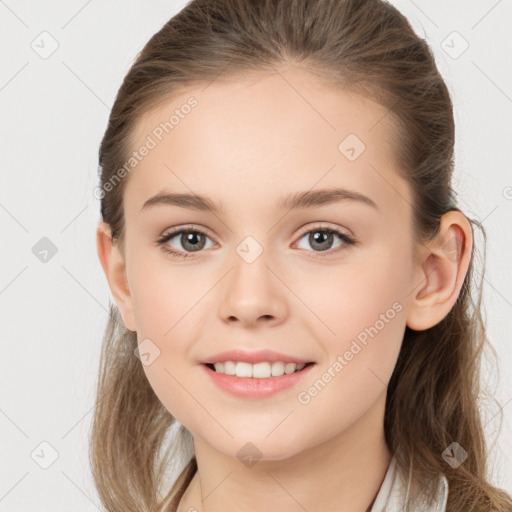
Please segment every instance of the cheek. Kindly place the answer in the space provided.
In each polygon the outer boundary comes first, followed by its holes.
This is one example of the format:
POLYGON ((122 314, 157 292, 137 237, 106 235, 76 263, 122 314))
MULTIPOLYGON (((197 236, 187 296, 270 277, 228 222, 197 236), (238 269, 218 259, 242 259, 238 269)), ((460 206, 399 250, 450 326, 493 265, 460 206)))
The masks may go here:
POLYGON ((138 343, 145 347, 151 362, 142 366, 153 390, 165 407, 180 421, 187 421, 181 415, 187 412, 191 393, 195 396, 197 386, 190 371, 195 364, 191 351, 198 338, 197 326, 202 322, 199 317, 201 310, 210 299, 208 293, 216 282, 210 275, 195 267, 168 262, 166 256, 150 253, 145 256, 141 253, 133 257, 131 264, 133 270, 130 279, 130 288, 137 328, 138 343))
POLYGON ((409 292, 407 261, 398 261, 391 247, 379 252, 378 258, 374 253, 366 259, 360 258, 356 265, 348 261, 337 268, 331 267, 315 275, 315 279, 306 276, 300 285, 299 293, 308 307, 320 321, 306 320, 309 326, 314 326, 316 339, 322 340, 330 362, 334 361, 338 355, 345 355, 350 367, 365 368, 358 373, 368 379, 368 368, 375 368, 375 372, 379 375, 378 369, 382 369, 383 374, 382 378, 390 376, 395 365, 405 328, 405 301, 409 292))
POLYGON ((195 397, 201 397, 201 390, 194 381, 186 377, 191 373, 188 371, 184 371, 183 366, 169 363, 169 354, 163 351, 160 356, 150 365, 143 367, 145 373, 148 381, 153 391, 165 409, 177 420, 185 426, 194 425, 200 408, 196 407, 195 397))
POLYGON ((182 265, 173 261, 159 249, 151 249, 144 255, 143 251, 133 259, 132 264, 134 272, 131 278, 131 296, 138 330, 147 337, 152 336, 165 342, 175 336, 177 331, 182 333, 187 325, 193 325, 195 309, 215 283, 212 275, 199 267, 186 264, 182 265))
POLYGON ((314 335, 321 343, 326 353, 322 365, 314 379, 302 386, 298 400, 304 412, 313 417, 321 417, 327 411, 332 411, 325 419, 323 427, 328 434, 346 428, 365 413, 385 392, 397 360, 405 328, 404 278, 399 276, 392 258, 379 260, 378 266, 365 265, 356 273, 353 268, 340 271, 336 279, 331 270, 329 279, 315 279, 316 286, 325 282, 323 297, 311 293, 309 305, 323 322, 308 320, 306 328, 314 325, 314 335))

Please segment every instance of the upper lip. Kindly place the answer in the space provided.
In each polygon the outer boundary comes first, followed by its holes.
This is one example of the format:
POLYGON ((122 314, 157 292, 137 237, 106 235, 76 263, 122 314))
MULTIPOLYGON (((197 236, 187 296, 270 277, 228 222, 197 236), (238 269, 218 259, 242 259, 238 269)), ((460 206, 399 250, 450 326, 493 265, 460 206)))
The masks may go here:
POLYGON ((235 349, 218 353, 202 361, 203 364, 211 364, 219 362, 231 361, 238 362, 245 362, 253 364, 264 362, 273 362, 280 361, 286 363, 303 363, 305 364, 312 361, 298 357, 276 352, 272 350, 264 350, 249 352, 239 349, 235 349))

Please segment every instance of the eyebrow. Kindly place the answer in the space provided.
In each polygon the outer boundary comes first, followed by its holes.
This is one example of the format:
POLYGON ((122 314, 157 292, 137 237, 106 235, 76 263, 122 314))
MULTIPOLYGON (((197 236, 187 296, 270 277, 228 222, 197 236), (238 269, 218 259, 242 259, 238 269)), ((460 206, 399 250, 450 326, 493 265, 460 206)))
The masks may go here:
MULTIPOLYGON (((335 188, 298 192, 280 200, 278 203, 278 209, 285 210, 303 209, 332 204, 344 200, 356 201, 378 210, 377 204, 370 198, 362 194, 344 189, 335 188)), ((223 212, 222 205, 213 201, 207 197, 196 194, 180 193, 172 193, 163 191, 145 201, 140 211, 159 205, 162 206, 173 206, 200 211, 211 211, 218 214, 223 212)))

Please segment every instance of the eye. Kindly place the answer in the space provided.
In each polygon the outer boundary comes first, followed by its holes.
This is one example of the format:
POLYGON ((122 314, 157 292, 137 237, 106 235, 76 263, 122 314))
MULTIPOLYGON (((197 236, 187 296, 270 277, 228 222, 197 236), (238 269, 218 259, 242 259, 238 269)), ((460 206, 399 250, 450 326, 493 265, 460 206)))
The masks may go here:
MULTIPOLYGON (((206 239, 211 240, 205 232, 197 228, 181 228, 172 231, 161 236, 156 242, 165 252, 176 258, 186 258, 192 256, 194 252, 199 252, 206 248, 206 239), (168 243, 176 238, 177 240, 178 248, 168 243)), ((317 255, 321 257, 337 252, 337 248, 345 246, 356 245, 357 241, 349 235, 342 233, 336 229, 319 226, 304 232, 299 240, 305 239, 310 245, 315 253, 327 253, 317 255), (332 245, 337 239, 342 242, 332 250, 332 245)))
POLYGON ((192 255, 186 252, 198 252, 205 248, 206 243, 205 239, 209 238, 205 232, 196 228, 192 229, 185 229, 173 230, 172 232, 165 234, 157 240, 157 244, 161 246, 164 251, 170 254, 174 257, 186 258, 192 255), (173 248, 166 242, 170 242, 173 238, 177 238, 177 243, 184 249, 178 248, 173 248))
MULTIPOLYGON (((355 239, 348 235, 337 230, 337 229, 322 227, 321 226, 313 229, 310 229, 304 233, 299 241, 303 239, 313 248, 313 252, 321 253, 326 251, 329 255, 338 250, 331 250, 333 244, 336 240, 336 238, 342 242, 334 248, 353 245, 357 243, 355 239)), ((318 255, 322 257, 326 255, 322 254, 318 255)))

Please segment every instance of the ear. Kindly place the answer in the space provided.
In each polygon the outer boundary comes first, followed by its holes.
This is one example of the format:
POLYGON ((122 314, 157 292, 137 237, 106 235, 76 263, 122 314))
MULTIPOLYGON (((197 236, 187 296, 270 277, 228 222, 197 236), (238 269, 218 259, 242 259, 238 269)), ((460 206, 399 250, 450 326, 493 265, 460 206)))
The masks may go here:
POLYGON ((109 285, 111 291, 119 310, 126 328, 131 331, 136 331, 132 300, 127 278, 126 271, 125 259, 118 244, 112 242, 111 227, 106 222, 100 222, 97 228, 96 237, 98 255, 109 285))
POLYGON ((406 319, 408 328, 419 331, 427 329, 437 324, 450 312, 458 297, 470 264, 473 244, 473 232, 469 220, 459 211, 449 211, 442 216, 438 233, 423 249, 415 273, 414 283, 419 283, 413 292, 414 298, 410 304, 406 319))

